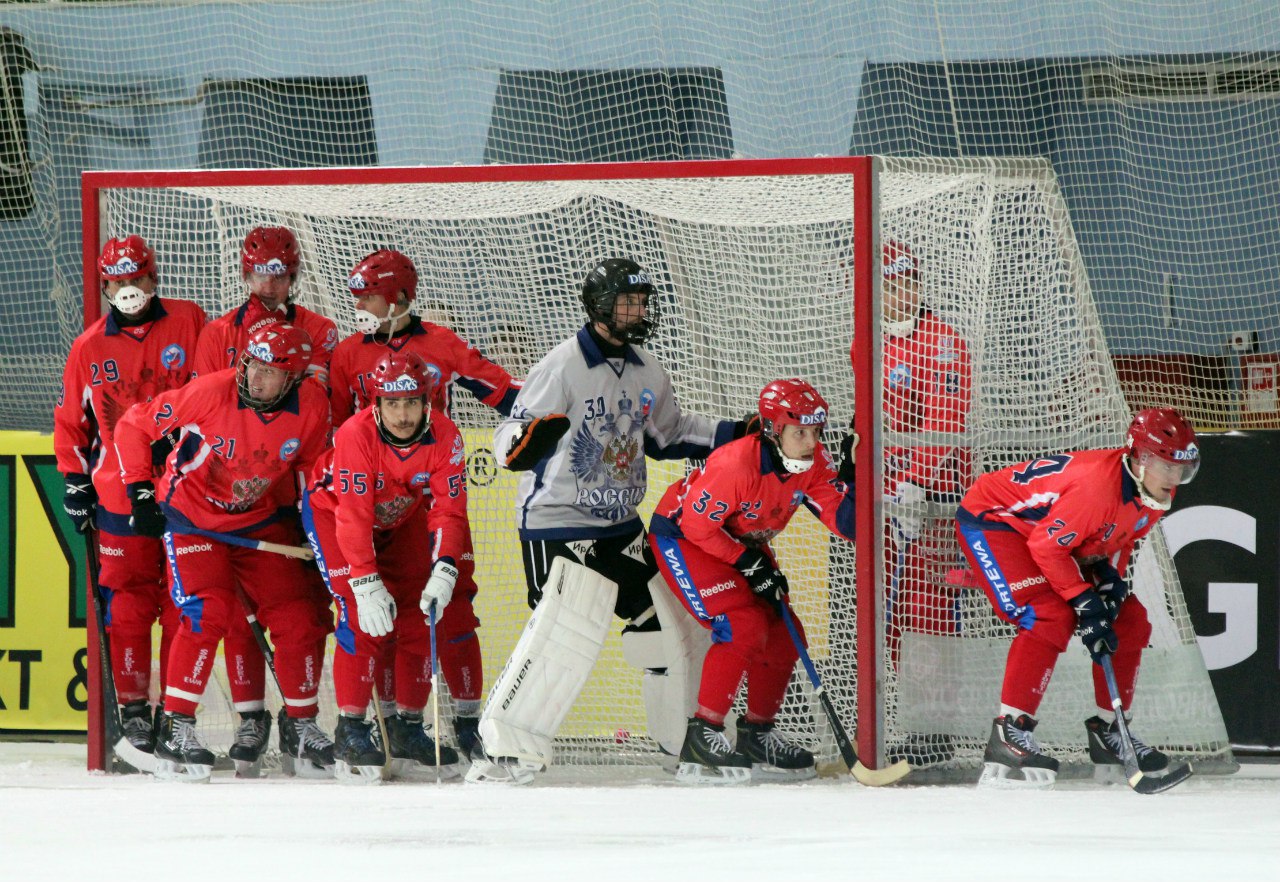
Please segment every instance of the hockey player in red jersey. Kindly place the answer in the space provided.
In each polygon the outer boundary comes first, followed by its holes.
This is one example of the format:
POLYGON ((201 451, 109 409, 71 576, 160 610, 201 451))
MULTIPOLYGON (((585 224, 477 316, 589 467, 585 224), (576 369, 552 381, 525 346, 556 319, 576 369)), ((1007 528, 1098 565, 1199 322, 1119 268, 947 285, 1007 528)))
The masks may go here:
MULTIPOLYGON (((888 518, 885 540, 887 651, 896 666, 904 633, 949 634, 958 631, 958 591, 943 584, 944 574, 959 562, 948 518, 970 478, 968 450, 954 444, 943 442, 888 446, 885 451, 885 507, 888 518), (937 511, 946 511, 948 519, 938 518, 937 511)), ((884 426, 888 432, 905 434, 964 433, 971 399, 971 361, 966 344, 952 327, 921 305, 920 262, 907 244, 891 239, 882 246, 882 379, 884 426)), ((905 759, 916 766, 948 759, 954 753, 949 735, 905 733, 901 739, 886 746, 890 761, 905 759)))
MULTIPOLYGON (((454 591, 467 538, 465 453, 462 437, 450 419, 431 406, 436 381, 418 353, 385 351, 367 384, 376 402, 348 419, 335 435, 334 445, 317 467, 304 502, 303 520, 340 614, 333 670, 339 719, 335 735, 336 775, 342 780, 375 780, 385 757, 373 741, 367 715, 378 660, 394 663, 396 713, 386 720, 393 772, 439 771, 450 777, 459 773, 457 752, 441 745, 439 768, 436 764, 436 745, 423 729, 423 712, 431 687, 430 645, 426 617, 432 604, 441 616, 437 639, 442 646, 459 637, 475 641, 476 620, 468 593, 454 591)), ((463 675, 477 683, 483 676, 478 666, 463 675)))
POLYGON ((676 778, 685 783, 742 783, 754 776, 802 780, 815 775, 814 754, 781 738, 772 728, 798 656, 780 613, 780 605, 788 602, 788 584, 769 545, 803 504, 837 535, 854 540, 852 462, 839 473, 820 441, 828 419, 827 404, 809 383, 796 379, 772 381, 762 391, 759 402, 760 431, 716 449, 703 467, 670 487, 657 506, 650 528, 650 541, 666 582, 685 607, 713 636, 704 660, 695 716, 690 719, 676 778), (738 719, 736 749, 731 748, 723 724, 745 674, 747 682, 747 713, 738 719))
MULTIPOLYGON (((329 359, 338 338, 334 321, 291 301, 301 264, 300 248, 293 232, 285 227, 255 227, 243 238, 240 254, 241 277, 246 289, 246 301, 209 324, 201 334, 195 357, 195 369, 199 376, 236 366, 251 333, 266 322, 287 321, 306 332, 315 345, 307 372, 327 387, 329 359)), ((236 617, 229 622, 224 644, 224 655, 232 704, 242 719, 229 753, 243 774, 255 767, 269 737, 269 716, 265 713, 266 663, 246 620, 236 617)), ((317 590, 324 591, 316 578, 317 590)))
MULTIPOLYGON (((1052 786, 1060 763, 1045 753, 1033 735, 1035 716, 1056 664, 1077 628, 1094 662, 1110 654, 1127 718, 1141 656, 1152 631, 1146 611, 1124 578, 1136 542, 1148 534, 1171 505, 1179 485, 1191 481, 1201 462, 1193 429, 1174 409, 1145 409, 1132 420, 1124 447, 1049 455, 981 476, 966 494, 956 514, 956 528, 963 550, 1000 618, 1018 626, 1007 659, 999 709, 986 751, 982 783, 994 786, 1052 786)), ((1098 714, 1085 722, 1091 759, 1100 768, 1120 766, 1120 739, 1101 667, 1094 665, 1093 680, 1098 714)), ((1159 772, 1167 767, 1168 757, 1134 738, 1142 772, 1159 772)))
POLYGON ((105 596, 112 670, 124 732, 116 754, 134 766, 150 770, 155 738, 148 695, 150 685, 153 622, 161 621, 161 672, 178 621, 177 611, 167 599, 163 546, 157 539, 137 534, 129 525, 129 505, 113 440, 117 424, 129 407, 184 385, 193 375, 193 354, 206 316, 199 306, 185 300, 156 297, 157 275, 154 253, 140 236, 108 240, 97 261, 102 291, 111 308, 74 341, 64 370, 63 385, 54 413, 54 446, 58 467, 65 479, 64 509, 79 531, 96 534, 100 588, 105 596))
POLYGON ((130 409, 117 428, 116 441, 136 532, 164 539, 172 581, 172 596, 181 613, 181 625, 171 648, 166 680, 165 709, 156 746, 156 775, 206 781, 214 760, 195 732, 195 716, 219 643, 232 619, 245 617, 243 594, 271 635, 275 648, 275 668, 286 707, 280 718, 280 742, 287 769, 319 776, 332 767, 332 744, 316 724, 317 698, 325 639, 333 623, 326 597, 315 591, 299 560, 237 545, 219 535, 294 545, 301 538, 296 519, 298 484, 324 452, 329 434, 328 406, 323 388, 303 379, 311 351, 307 333, 287 323, 270 323, 252 333, 236 369, 198 377, 185 387, 130 409), (151 478, 151 444, 166 435, 174 441, 157 489, 151 478))
MULTIPOLYGON (((366 256, 353 268, 347 283, 354 300, 357 332, 339 343, 332 358, 331 399, 334 427, 339 428, 352 414, 373 404, 376 369, 387 353, 416 353, 423 361, 435 384, 431 404, 433 412, 449 418, 456 384, 504 416, 509 415, 520 387, 505 369, 491 361, 449 329, 421 319, 410 312, 417 295, 418 275, 413 262, 399 251, 383 249, 366 256)), ((440 628, 455 634, 456 639, 442 642, 439 662, 457 712, 454 723, 460 749, 469 754, 478 749, 476 732, 483 684, 479 639, 451 619, 469 615, 469 600, 476 594, 474 553, 469 526, 464 525, 464 547, 456 562, 459 573, 456 596, 469 598, 467 604, 453 603, 443 610, 440 628)))

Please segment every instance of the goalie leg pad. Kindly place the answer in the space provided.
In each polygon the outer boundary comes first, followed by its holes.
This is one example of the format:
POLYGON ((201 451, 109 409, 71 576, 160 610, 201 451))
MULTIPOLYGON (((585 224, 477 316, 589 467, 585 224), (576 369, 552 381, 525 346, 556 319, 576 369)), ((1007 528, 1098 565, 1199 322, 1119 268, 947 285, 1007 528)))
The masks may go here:
POLYGON ((552 564, 542 596, 503 671, 494 684, 479 723, 479 731, 487 753, 494 757, 508 757, 545 767, 552 761, 552 740, 588 678, 603 645, 612 618, 618 585, 595 572, 560 556, 552 564))
POLYGON ((657 631, 624 631, 622 638, 623 656, 628 663, 643 670, 642 688, 649 733, 665 753, 678 757, 684 741, 688 719, 695 712, 703 662, 710 643, 710 633, 676 601, 662 576, 658 574, 648 583, 654 610, 661 628, 657 631))

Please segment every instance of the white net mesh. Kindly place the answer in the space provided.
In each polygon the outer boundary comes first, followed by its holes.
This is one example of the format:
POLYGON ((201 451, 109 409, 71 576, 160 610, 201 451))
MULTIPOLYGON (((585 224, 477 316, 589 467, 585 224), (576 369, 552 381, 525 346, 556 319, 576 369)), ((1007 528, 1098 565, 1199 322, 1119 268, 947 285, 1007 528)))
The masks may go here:
MULTIPOLYGON (((761 386, 777 377, 803 376, 828 398, 837 427, 852 417, 851 341, 853 192, 849 174, 770 175, 575 182, 427 183, 460 170, 421 170, 423 184, 290 186, 284 181, 248 187, 115 188, 104 191, 103 230, 138 232, 156 247, 169 294, 190 294, 215 315, 242 301, 237 249, 245 231, 257 224, 284 224, 297 231, 303 250, 300 302, 336 319, 344 334, 353 331, 344 279, 358 258, 380 246, 403 249, 418 265, 420 313, 451 327, 518 375, 584 322, 577 292, 588 268, 604 256, 627 255, 649 270, 661 294, 662 325, 649 348, 668 366, 684 409, 731 419, 753 410, 761 386)), ((884 234, 910 243, 921 264, 924 302, 965 340, 972 360, 973 394, 964 433, 928 433, 888 408, 882 426, 883 446, 954 445, 977 471, 997 468, 1042 452, 1117 443, 1128 421, 1056 180, 1042 161, 885 161, 878 208, 884 234)), ((884 670, 884 742, 923 741, 955 770, 977 765, 995 707, 1008 632, 996 623, 981 593, 946 588, 947 573, 960 562, 949 525, 955 502, 934 499, 922 507, 923 531, 899 564, 892 539, 876 576, 891 606, 901 593, 937 596, 889 629, 884 670)), ((1159 622, 1138 705, 1145 740, 1203 757, 1224 751, 1226 737, 1168 557, 1154 541, 1143 554, 1139 591, 1159 622)), ((515 475, 495 468, 490 446, 496 415, 459 391, 452 410, 467 440, 486 682, 492 684, 529 615, 513 514, 515 475)), ((852 548, 803 514, 776 543, 814 654, 846 726, 875 709, 855 707, 857 624, 855 620, 852 548)), ((561 733, 560 756, 591 763, 655 761, 635 672, 624 663, 615 633, 561 733)), ((1091 701, 1084 650, 1066 657, 1045 709, 1045 741, 1066 758, 1081 758, 1091 701)), ((803 676, 793 680, 779 728, 835 760, 834 744, 803 676)), ((652 463, 645 515, 684 464, 652 463)), ((215 744, 229 737, 230 720, 211 702, 204 715, 215 744)))

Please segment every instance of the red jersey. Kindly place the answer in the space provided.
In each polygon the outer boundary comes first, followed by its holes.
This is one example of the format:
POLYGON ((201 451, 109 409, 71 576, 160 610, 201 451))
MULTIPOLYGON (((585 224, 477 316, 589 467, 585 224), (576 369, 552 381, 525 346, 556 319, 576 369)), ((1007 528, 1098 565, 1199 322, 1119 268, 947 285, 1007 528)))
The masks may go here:
POLYGON ((58 470, 63 474, 91 474, 101 507, 114 514, 127 514, 131 508, 120 479, 120 467, 113 439, 118 421, 134 403, 150 401, 162 392, 185 385, 193 375, 193 358, 206 317, 201 307, 189 301, 155 297, 153 321, 133 327, 120 327, 110 311, 74 340, 64 370, 63 383, 54 413, 54 447, 58 470))
POLYGON ((815 463, 802 474, 778 474, 759 434, 753 434, 715 449, 704 466, 669 487, 657 505, 651 527, 652 534, 686 538, 711 555, 731 565, 745 552, 747 546, 762 548, 786 527, 800 505, 805 505, 834 533, 854 540, 853 489, 838 481, 835 465, 821 444, 815 450, 815 463))
POLYGON ((243 305, 228 312, 208 325, 200 336, 195 359, 195 372, 204 375, 235 366, 253 328, 264 319, 284 320, 306 331, 312 343, 312 361, 308 369, 308 376, 315 377, 327 386, 327 374, 332 353, 338 341, 336 324, 328 318, 291 302, 284 312, 268 312, 257 298, 251 296, 243 305))
POLYGON ((1093 586, 1082 579, 1078 561, 1090 562, 1106 556, 1123 576, 1136 542, 1153 528, 1164 512, 1144 506, 1136 483, 1124 467, 1122 448, 1050 455, 980 476, 964 497, 956 519, 986 529, 1014 530, 1026 538, 1028 549, 1053 589, 1067 601, 1093 586))
POLYGON ((429 430, 420 442, 401 449, 385 442, 378 431, 372 406, 348 419, 335 434, 333 446, 311 472, 309 501, 314 510, 334 513, 338 541, 343 558, 350 564, 352 578, 376 573, 374 534, 402 526, 423 504, 428 505, 427 524, 434 561, 448 556, 457 564, 462 561, 468 533, 465 452, 462 437, 451 419, 433 409, 429 430))
POLYGON ((412 351, 422 357, 436 381, 437 387, 432 402, 433 410, 449 416, 455 382, 459 384, 487 406, 495 408, 505 417, 509 414, 520 386, 502 367, 492 362, 451 330, 411 315, 408 325, 385 343, 383 335, 354 334, 340 342, 333 353, 330 380, 333 426, 338 427, 356 411, 374 404, 368 390, 374 367, 388 351, 412 351))
POLYGON ((183 388, 159 395, 152 403, 133 407, 118 425, 116 439, 125 484, 152 479, 150 444, 167 434, 175 440, 156 494, 169 508, 199 528, 219 532, 245 531, 276 518, 280 509, 296 506, 298 489, 294 475, 306 475, 325 450, 329 433, 328 403, 323 389, 316 383, 303 381, 277 412, 260 413, 239 403, 236 371, 228 370, 198 377, 183 388))
MULTIPOLYGON (((949 326, 926 310, 921 312, 910 335, 901 337, 885 334, 883 344, 883 392, 885 428, 891 432, 915 433, 930 432, 960 433, 965 431, 971 396, 972 365, 965 341, 949 326)), ((968 450, 947 445, 886 448, 885 474, 888 493, 893 494, 898 482, 906 481, 938 493, 958 493, 967 482, 969 469, 968 450)))

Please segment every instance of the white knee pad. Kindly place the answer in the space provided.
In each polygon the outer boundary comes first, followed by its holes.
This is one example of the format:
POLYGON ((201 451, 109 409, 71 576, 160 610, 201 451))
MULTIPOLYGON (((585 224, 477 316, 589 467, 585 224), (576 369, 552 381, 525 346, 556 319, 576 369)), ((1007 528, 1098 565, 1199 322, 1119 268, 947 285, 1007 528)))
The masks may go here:
POLYGON ((561 557, 554 560, 541 598, 503 671, 491 689, 478 726, 485 751, 493 757, 512 757, 547 767, 552 761, 552 740, 586 682, 602 648, 613 615, 618 585, 584 566, 561 557))
POLYGON ((658 574, 648 583, 654 610, 661 626, 661 631, 624 632, 622 639, 623 654, 628 663, 644 670, 642 685, 649 733, 669 755, 678 755, 684 740, 688 719, 696 709, 703 660, 710 645, 710 633, 675 599, 662 576, 658 574))

